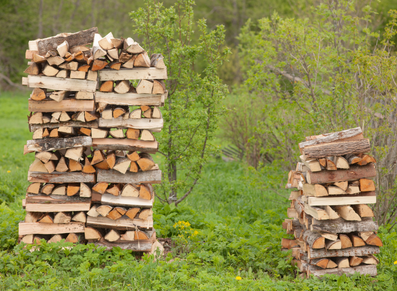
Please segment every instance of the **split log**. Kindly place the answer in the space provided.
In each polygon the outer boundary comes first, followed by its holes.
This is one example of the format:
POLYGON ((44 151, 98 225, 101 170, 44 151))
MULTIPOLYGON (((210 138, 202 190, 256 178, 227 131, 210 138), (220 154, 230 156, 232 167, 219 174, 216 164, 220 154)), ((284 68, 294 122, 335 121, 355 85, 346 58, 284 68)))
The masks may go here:
POLYGON ((66 214, 62 212, 57 213, 54 217, 54 223, 62 223, 62 224, 66 223, 70 223, 71 221, 71 216, 66 214))
POLYGON ((152 198, 151 194, 152 190, 152 189, 147 186, 146 186, 143 184, 141 184, 139 192, 139 198, 147 200, 151 200, 152 198))
POLYGON ((114 208, 114 209, 111 210, 106 217, 111 218, 109 219, 115 220, 119 219, 123 216, 117 211, 118 210, 114 208))
POLYGON ((136 92, 139 94, 151 94, 153 89, 153 82, 152 82, 148 80, 143 80, 145 79, 139 81, 137 88, 136 86, 136 92))
POLYGON ((127 158, 119 158, 116 163, 114 167, 113 166, 113 170, 115 170, 123 174, 125 174, 127 171, 132 161, 127 158))
POLYGON ((136 208, 131 208, 126 212, 126 216, 130 218, 132 220, 134 220, 140 210, 140 208, 138 208, 134 207, 136 208))
POLYGON ((326 188, 322 185, 318 184, 311 185, 313 184, 303 184, 303 193, 304 195, 313 196, 317 197, 328 196, 328 192, 326 188))
POLYGON ((39 101, 44 100, 46 98, 46 94, 45 90, 38 88, 34 88, 34 89, 31 94, 30 97, 32 100, 39 101))
POLYGON ((287 249, 291 249, 295 247, 299 246, 296 240, 290 239, 282 238, 281 244, 282 248, 287 249))
POLYGON ((114 90, 116 93, 123 94, 128 93, 130 89, 131 86, 129 81, 127 80, 122 80, 124 81, 120 81, 114 88, 114 90))
POLYGON ((108 130, 104 130, 100 129, 92 128, 91 133, 91 137, 97 139, 102 139, 106 138, 109 134, 109 131, 108 130))
POLYGON ((41 184, 42 183, 33 183, 29 185, 27 189, 27 193, 38 194, 40 192, 41 184))
POLYGON ((44 75, 48 77, 52 77, 56 76, 59 71, 59 70, 49 65, 46 65, 43 70, 42 72, 44 75))
POLYGON ((344 181, 340 182, 335 182, 334 185, 338 187, 344 191, 346 191, 347 190, 349 185, 348 186, 348 181, 344 181))
POLYGON ((141 140, 146 141, 155 141, 155 138, 153 134, 148 130, 144 129, 143 131, 142 129, 141 136, 141 140))
POLYGON ((152 210, 150 209, 144 209, 140 211, 139 216, 138 214, 139 219, 143 220, 147 220, 149 216, 150 215, 152 214, 152 210))
POLYGON ((349 260, 347 257, 338 257, 333 259, 333 261, 336 263, 338 268, 348 268, 350 267, 349 260))
POLYGON ((107 188, 108 188, 109 184, 105 182, 101 182, 96 184, 95 184, 92 189, 93 190, 99 193, 103 194, 105 193, 107 188))
POLYGON ((80 197, 91 197, 91 188, 84 183, 81 183, 80 186, 80 197))
POLYGON ((121 196, 126 197, 137 197, 139 196, 139 192, 137 188, 130 184, 126 184, 123 188, 122 193, 121 191, 121 196))
POLYGON ((352 243, 352 242, 348 236, 344 234, 339 234, 339 238, 341 242, 341 247, 342 249, 349 248, 353 246, 352 243))
POLYGON ((112 207, 108 205, 100 205, 100 206, 96 208, 96 211, 101 215, 104 217, 106 217, 113 208, 114 207, 112 207))
POLYGON ((136 58, 134 63, 134 67, 139 67, 150 68, 150 63, 151 63, 149 58, 146 52, 141 52, 143 53, 138 54, 136 58))
POLYGON ((140 135, 140 130, 138 129, 129 128, 128 130, 127 128, 126 135, 127 139, 138 140, 140 135))
POLYGON ((65 154, 65 157, 72 160, 77 161, 83 160, 82 159, 83 151, 83 147, 78 147, 76 148, 68 149, 65 154))
POLYGON ((165 65, 163 56, 160 54, 152 54, 150 59, 150 63, 151 67, 155 67, 159 69, 165 69, 166 67, 165 65))
POLYGON ((366 244, 374 246, 381 247, 383 246, 383 244, 381 240, 376 234, 373 234, 365 240, 366 244))
MULTIPOLYGON (((58 102, 56 101, 35 101, 29 99, 28 104, 29 102, 29 111, 36 112, 43 112, 66 111, 91 111, 95 109, 95 105, 93 100, 72 100, 74 99, 67 100, 63 100, 58 102)), ((66 120, 60 120, 63 121, 68 121, 66 120)))
POLYGON ((360 217, 374 217, 374 214, 372 210, 368 205, 364 204, 360 204, 356 205, 352 205, 352 207, 355 211, 360 217))
POLYGON ((111 229, 109 233, 104 237, 106 241, 112 242, 117 241, 120 237, 120 236, 119 232, 113 229, 111 229))
POLYGON ((349 169, 350 167, 348 161, 344 158, 340 156, 335 158, 335 164, 338 169, 349 169))
POLYGON ((318 207, 312 207, 306 204, 304 204, 304 212, 310 215, 316 219, 321 220, 329 220, 330 218, 328 214, 325 210, 318 207))
POLYGON ((113 111, 113 118, 117 118, 125 114, 126 112, 127 111, 123 108, 117 107, 119 108, 115 108, 113 111))
POLYGON ((340 240, 336 240, 334 241, 327 241, 325 244, 326 251, 327 250, 336 250, 341 249, 342 245, 340 240))
MULTIPOLYGON (((88 174, 92 174, 96 173, 96 170, 95 169, 91 164, 88 158, 86 156, 85 161, 84 168, 83 166, 82 172, 88 174)), ((83 180, 82 182, 84 182, 83 180)))
POLYGON ((353 256, 349 258, 349 264, 352 268, 353 267, 360 265, 363 260, 364 259, 359 257, 353 256))
POLYGON ((364 256, 363 259, 362 263, 368 265, 375 265, 379 264, 379 258, 378 260, 375 256, 371 255, 367 255, 369 256, 364 256))
POLYGON ((113 81, 106 81, 102 83, 99 90, 101 92, 112 92, 113 90, 114 85, 113 81))
POLYGON ((333 210, 329 205, 326 205, 325 208, 325 210, 329 217, 329 219, 333 220, 334 219, 338 219, 340 217, 338 213, 333 210))
MULTIPOLYGON (((62 195, 60 196, 66 195, 66 186, 59 186, 55 188, 51 193, 53 195, 62 195)), ((76 210, 75 208, 74 210, 76 210)))
POLYGON ((72 196, 76 195, 79 191, 80 190, 80 186, 77 184, 78 185, 73 184, 69 184, 67 187, 67 196, 72 196))
POLYGON ((87 216, 92 217, 98 217, 100 214, 96 211, 98 207, 97 205, 93 205, 95 206, 91 207, 87 213, 87 216))
POLYGON ((360 187, 360 191, 363 192, 375 191, 376 189, 375 185, 373 180, 367 179, 360 179, 359 181, 360 187))
POLYGON ((112 137, 115 138, 121 139, 125 138, 124 134, 123 129, 118 129, 116 130, 112 130, 109 132, 112 137))
POLYGON ((113 187, 107 188, 106 192, 113 195, 114 196, 119 196, 120 194, 120 189, 116 183, 115 185, 111 186, 113 187))
POLYGON ((356 213, 352 207, 347 205, 342 205, 344 206, 334 206, 334 210, 338 213, 339 216, 348 221, 361 221, 361 220, 360 216, 356 213))
POLYGON ((316 249, 321 249, 325 247, 325 239, 319 234, 315 232, 309 231, 311 230, 306 230, 303 234, 302 238, 311 248, 316 249))
POLYGON ((23 72, 30 75, 38 75, 40 73, 40 69, 37 63, 34 62, 30 64, 28 68, 23 72))
POLYGON ((353 234, 349 234, 349 236, 353 246, 356 247, 364 246, 366 245, 364 241, 364 240, 357 236, 353 234))
POLYGON ((86 241, 87 240, 98 240, 102 238, 102 237, 101 233, 97 230, 91 227, 85 227, 84 232, 86 241))
POLYGON ((81 163, 77 161, 71 159, 70 161, 69 159, 69 171, 72 172, 79 172, 83 170, 83 167, 81 163))
POLYGON ((86 216, 84 212, 79 212, 73 216, 71 220, 73 221, 85 223, 86 221, 86 216))
POLYGON ((137 162, 137 163, 142 171, 148 171, 152 169, 155 165, 155 164, 152 157, 151 158, 150 154, 145 153, 141 153, 140 155, 140 159, 137 162))

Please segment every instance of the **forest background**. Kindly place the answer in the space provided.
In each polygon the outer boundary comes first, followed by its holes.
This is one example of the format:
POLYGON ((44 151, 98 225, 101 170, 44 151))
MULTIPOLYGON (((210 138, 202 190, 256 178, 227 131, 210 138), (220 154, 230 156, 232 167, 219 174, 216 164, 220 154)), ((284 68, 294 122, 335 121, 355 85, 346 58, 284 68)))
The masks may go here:
MULTIPOLYGON (((29 40, 51 36, 63 32, 73 32, 96 26, 102 35, 112 32, 116 37, 131 37, 149 47, 152 43, 148 33, 156 34, 156 29, 145 27, 151 22, 145 20, 146 2, 157 7, 159 1, 93 0, 89 1, 39 0, 0 0, 0 84, 1 124, 10 124, 2 129, 0 168, 0 193, 1 211, 0 240, 2 247, 0 266, 0 287, 20 290, 29 286, 40 287, 48 279, 55 288, 75 288, 76 284, 87 290, 101 286, 156 290, 202 288, 232 289, 263 288, 282 290, 290 288, 331 290, 335 288, 365 290, 392 289, 396 275, 397 246, 394 226, 397 214, 396 183, 397 128, 396 119, 395 75, 397 64, 394 42, 396 38, 397 7, 393 0, 376 1, 292 0, 224 0, 202 1, 162 1, 164 7, 176 7, 167 28, 172 27, 172 21, 185 13, 195 21, 189 32, 192 43, 204 51, 201 40, 219 38, 219 50, 226 53, 216 61, 218 68, 212 70, 228 88, 219 87, 219 100, 212 103, 218 115, 212 131, 211 146, 206 152, 203 167, 195 167, 193 180, 186 184, 170 183, 167 191, 192 194, 178 207, 156 202, 156 228, 160 237, 173 237, 174 251, 163 261, 153 261, 150 257, 144 262, 131 261, 128 252, 116 250, 110 254, 98 249, 82 257, 78 253, 83 249, 77 247, 68 252, 44 245, 37 257, 17 246, 17 221, 24 219, 20 202, 27 184, 24 180, 30 160, 20 156, 25 139, 30 139, 25 121, 28 93, 19 84, 27 65, 24 56, 29 40), (303 281, 295 277, 296 271, 289 264, 289 254, 279 251, 280 238, 286 236, 280 226, 288 206, 288 194, 284 189, 287 171, 294 168, 299 156, 297 144, 306 136, 361 126, 365 137, 371 138, 372 151, 378 162, 376 219, 381 226, 380 233, 385 243, 382 253, 377 286, 370 285, 372 279, 356 276, 351 278, 330 276, 324 281, 303 281), (124 278, 116 271, 125 267, 124 278), (160 272, 172 272, 166 276, 159 276, 160 272), (211 37, 211 31, 219 34, 211 37), (191 185, 196 187, 189 193, 191 185), (204 17, 206 25, 200 22, 204 17)), ((208 59, 197 59, 195 71, 208 75, 208 59)), ((178 161, 180 166, 188 160, 194 165, 200 155, 189 157, 188 153, 178 161)), ((161 40, 155 39, 153 49, 162 48, 161 40)), ((188 169, 181 166, 182 179, 188 169)), ((204 84, 219 82, 213 79, 204 84)))

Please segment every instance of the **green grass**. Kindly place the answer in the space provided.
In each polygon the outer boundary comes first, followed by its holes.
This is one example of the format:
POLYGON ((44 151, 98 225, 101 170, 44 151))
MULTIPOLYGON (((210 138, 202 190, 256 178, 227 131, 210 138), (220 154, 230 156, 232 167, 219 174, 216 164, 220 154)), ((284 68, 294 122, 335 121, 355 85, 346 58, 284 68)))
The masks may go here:
MULTIPOLYGON (((109 252, 87 245, 79 245, 69 249, 70 244, 64 243, 53 245, 43 244, 38 251, 33 252, 16 245, 18 221, 22 220, 24 213, 20 204, 26 188, 27 169, 33 158, 32 154, 23 156, 23 145, 31 135, 27 129, 27 94, 8 94, 0 95, 1 152, 0 164, 0 290, 396 290, 397 266, 393 264, 397 257, 397 232, 388 233, 382 228, 380 234, 385 244, 380 255, 379 275, 376 279, 357 275, 350 277, 328 276, 322 279, 295 279, 295 269, 289 264, 291 260, 289 252, 280 252, 281 237, 287 237, 281 227, 289 202, 283 197, 287 194, 285 190, 263 191, 251 185, 248 171, 241 164, 234 162, 226 163, 216 158, 204 167, 203 178, 191 196, 177 208, 155 202, 154 214, 155 226, 160 237, 172 237, 175 243, 173 251, 164 259, 154 261, 152 256, 137 260, 129 252, 116 248, 109 252), (243 280, 236 280, 237 275, 243 280)), ((264 183, 271 184, 272 176, 263 176, 264 183)))

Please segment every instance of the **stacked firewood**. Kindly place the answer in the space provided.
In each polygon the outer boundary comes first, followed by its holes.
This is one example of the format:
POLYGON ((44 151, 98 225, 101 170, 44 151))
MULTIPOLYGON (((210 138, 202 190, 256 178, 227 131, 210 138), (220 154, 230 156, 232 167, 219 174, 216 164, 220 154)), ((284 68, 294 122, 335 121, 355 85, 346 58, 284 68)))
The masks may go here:
POLYGON ((110 248, 116 246, 137 251, 150 251, 156 239, 152 211, 154 196, 152 184, 161 182, 161 172, 150 154, 158 152, 158 144, 152 132, 160 132, 164 124, 159 108, 168 96, 163 80, 167 78, 167 71, 161 54, 154 54, 150 58, 142 47, 130 38, 118 40, 110 33, 104 37, 99 36, 95 27, 88 30, 70 34, 62 34, 49 38, 30 41, 26 57, 32 60, 25 72, 29 74, 27 78, 23 78, 23 84, 34 89, 29 100, 29 127, 33 137, 25 146, 24 153, 35 153, 35 159, 29 168, 28 179, 30 183, 23 203, 27 213, 24 221, 19 224, 20 240, 26 243, 39 242, 41 238, 53 243, 65 239, 72 242, 90 242, 110 248))
POLYGON ((291 249, 296 262, 301 272, 307 276, 311 274, 318 276, 326 274, 352 274, 356 272, 376 276, 378 259, 373 255, 379 253, 382 242, 376 233, 378 226, 373 220, 373 210, 367 205, 376 203, 375 185, 372 178, 376 178, 375 159, 367 154, 370 150, 370 141, 364 138, 361 128, 354 128, 339 132, 307 137, 305 142, 300 142, 301 160, 294 171, 290 171, 288 181, 287 188, 296 188, 290 195, 291 205, 288 209, 288 217, 282 225, 288 234, 293 234, 296 239, 282 239, 282 249, 291 249))

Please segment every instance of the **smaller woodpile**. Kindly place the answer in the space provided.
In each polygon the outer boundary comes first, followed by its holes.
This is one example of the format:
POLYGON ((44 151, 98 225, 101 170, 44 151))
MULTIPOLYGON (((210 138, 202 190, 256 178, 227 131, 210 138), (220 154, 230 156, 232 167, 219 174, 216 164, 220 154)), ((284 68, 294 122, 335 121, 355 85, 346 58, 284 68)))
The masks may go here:
POLYGON ((35 159, 29 170, 28 177, 29 185, 24 203, 27 213, 24 221, 19 224, 20 240, 29 244, 44 238, 49 242, 64 240, 72 242, 90 242, 110 248, 115 246, 136 251, 150 251, 156 240, 156 234, 153 228, 153 212, 154 193, 152 184, 161 182, 161 171, 150 155, 158 151, 158 143, 152 133, 162 131, 163 120, 159 107, 163 106, 167 95, 163 80, 167 78, 167 71, 161 54, 153 54, 150 58, 145 50, 131 38, 123 39, 114 38, 111 33, 101 38, 96 27, 80 32, 31 41, 25 57, 31 60, 27 69, 28 77, 23 79, 23 84, 34 89, 28 102, 31 114, 28 119, 33 138, 27 141, 24 153, 35 153, 35 159))
POLYGON ((282 239, 282 249, 291 249, 297 265, 303 274, 319 276, 326 274, 352 274, 356 272, 376 276, 378 259, 373 255, 379 253, 382 242, 377 235, 378 225, 373 220, 374 213, 368 205, 376 203, 375 185, 372 178, 376 178, 375 159, 367 154, 370 150, 370 140, 363 138, 362 128, 354 128, 338 132, 306 137, 306 141, 299 143, 301 154, 296 169, 289 173, 287 188, 296 189, 290 194, 291 205, 288 209, 288 217, 283 224, 283 228, 287 230, 287 234, 293 234, 296 239, 282 239))

